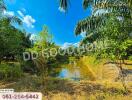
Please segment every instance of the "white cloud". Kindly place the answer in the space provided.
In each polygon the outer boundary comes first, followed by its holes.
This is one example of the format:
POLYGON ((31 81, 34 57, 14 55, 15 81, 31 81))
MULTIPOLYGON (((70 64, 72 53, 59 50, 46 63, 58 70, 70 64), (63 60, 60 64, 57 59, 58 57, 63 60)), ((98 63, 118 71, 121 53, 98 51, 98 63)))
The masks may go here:
MULTIPOLYGON (((33 25, 36 21, 32 16, 28 15, 24 15, 24 13, 22 13, 26 11, 23 7, 23 11, 20 11, 19 9, 17 12, 19 15, 19 17, 26 26, 29 27, 34 28, 34 25, 33 25)), ((8 11, 4 10, 3 13, 4 16, 9 16, 10 17, 15 16, 15 13, 12 11, 8 11)))
POLYGON ((71 43, 65 42, 62 46, 62 47, 60 48, 65 49, 71 46, 73 44, 71 43))
POLYGON ((21 11, 17 11, 18 14, 22 17, 24 17, 24 15, 21 11))
POLYGON ((23 24, 24 22, 27 26, 28 27, 34 28, 34 25, 33 24, 37 21, 33 18, 31 17, 33 16, 27 15, 23 17, 23 24))
POLYGON ((71 46, 78 47, 79 46, 79 42, 75 43, 71 43, 65 42, 61 47, 62 49, 66 49, 71 46))
POLYGON ((20 15, 19 16, 25 25, 30 28, 34 28, 34 25, 33 24, 37 21, 30 15, 24 15, 24 12, 26 12, 26 9, 24 8, 21 9, 23 10, 19 10, 16 12, 20 15))
POLYGON ((32 34, 30 38, 30 40, 35 41, 37 40, 38 36, 34 34, 32 34))
POLYGON ((15 15, 13 11, 8 11, 4 10, 3 13, 3 15, 11 17, 15 15))

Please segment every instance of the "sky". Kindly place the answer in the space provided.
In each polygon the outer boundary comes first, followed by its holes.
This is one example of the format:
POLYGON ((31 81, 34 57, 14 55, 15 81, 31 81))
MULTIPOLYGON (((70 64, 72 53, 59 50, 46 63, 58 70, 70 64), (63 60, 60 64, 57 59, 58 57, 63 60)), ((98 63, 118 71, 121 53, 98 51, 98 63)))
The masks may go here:
POLYGON ((70 5, 68 11, 65 13, 60 11, 59 8, 59 0, 5 0, 5 1, 7 7, 7 11, 3 13, 5 13, 5 14, 18 16, 23 22, 23 26, 20 26, 28 32, 33 34, 31 35, 37 34, 41 31, 43 26, 45 25, 49 28, 51 35, 52 33, 54 37, 53 40, 56 44, 65 46, 69 44, 75 44, 79 42, 81 40, 82 36, 75 36, 74 31, 76 25, 79 20, 86 18, 86 17, 91 15, 91 11, 90 8, 86 10, 83 9, 82 4, 82 0, 70 0, 69 5, 70 5))

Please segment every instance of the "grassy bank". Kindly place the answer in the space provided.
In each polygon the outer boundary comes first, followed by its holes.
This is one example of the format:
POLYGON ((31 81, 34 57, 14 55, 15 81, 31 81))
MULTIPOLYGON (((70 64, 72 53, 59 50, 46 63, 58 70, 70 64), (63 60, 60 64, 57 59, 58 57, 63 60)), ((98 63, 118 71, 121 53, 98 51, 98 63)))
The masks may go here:
POLYGON ((31 91, 38 92, 42 92, 43 94, 43 99, 46 100, 64 100, 64 98, 67 100, 130 100, 132 95, 131 92, 132 92, 131 87, 132 87, 132 83, 130 81, 128 84, 129 91, 127 94, 124 90, 121 83, 119 82, 110 82, 112 83, 105 81, 85 81, 75 82, 67 80, 54 78, 47 78, 43 83, 40 77, 32 76, 27 76, 27 77, 20 79, 22 80, 11 82, 7 82, 1 81, 0 84, 0 88, 13 88, 18 92, 27 92, 31 91))

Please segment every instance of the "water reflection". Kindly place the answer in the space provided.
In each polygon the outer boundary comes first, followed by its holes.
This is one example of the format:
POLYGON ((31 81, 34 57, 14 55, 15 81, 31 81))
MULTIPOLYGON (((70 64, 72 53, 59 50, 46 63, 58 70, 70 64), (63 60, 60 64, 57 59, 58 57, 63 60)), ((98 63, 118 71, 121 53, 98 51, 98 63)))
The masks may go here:
POLYGON ((62 78, 62 79, 77 80, 86 80, 84 79, 90 80, 94 80, 94 77, 92 72, 91 71, 90 66, 86 65, 81 64, 83 63, 78 63, 80 64, 73 62, 75 63, 73 63, 62 65, 53 69, 52 68, 52 72, 51 70, 52 74, 49 74, 53 77, 62 78))
POLYGON ((65 68, 61 70, 58 77, 61 78, 69 78, 69 74, 70 74, 68 70, 65 68))
POLYGON ((74 68, 73 71, 72 71, 67 68, 62 68, 62 69, 59 74, 58 77, 61 78, 65 78, 75 80, 80 80, 80 78, 81 78, 79 69, 74 68))

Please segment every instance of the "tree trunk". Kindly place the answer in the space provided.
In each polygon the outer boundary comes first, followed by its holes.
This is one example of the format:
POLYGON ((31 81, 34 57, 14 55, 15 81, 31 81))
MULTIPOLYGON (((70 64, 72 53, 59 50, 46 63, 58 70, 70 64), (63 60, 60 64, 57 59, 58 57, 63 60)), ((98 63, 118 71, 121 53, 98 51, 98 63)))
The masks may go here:
POLYGON ((125 61, 123 57, 122 59, 122 63, 125 64, 125 61))

